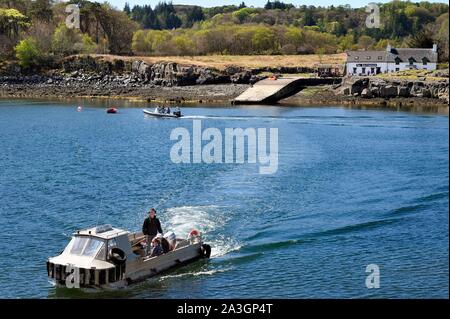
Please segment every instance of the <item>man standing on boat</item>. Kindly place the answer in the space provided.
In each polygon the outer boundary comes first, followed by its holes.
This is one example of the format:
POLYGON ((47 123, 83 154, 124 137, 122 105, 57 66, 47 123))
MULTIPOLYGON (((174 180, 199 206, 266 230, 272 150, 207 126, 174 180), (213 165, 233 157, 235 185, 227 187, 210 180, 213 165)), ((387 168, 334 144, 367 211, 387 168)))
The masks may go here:
POLYGON ((159 219, 156 216, 156 210, 152 207, 149 212, 149 217, 145 219, 143 224, 142 231, 145 236, 146 234, 147 250, 146 254, 149 254, 148 253, 150 249, 150 245, 154 237, 159 233, 163 233, 159 219))

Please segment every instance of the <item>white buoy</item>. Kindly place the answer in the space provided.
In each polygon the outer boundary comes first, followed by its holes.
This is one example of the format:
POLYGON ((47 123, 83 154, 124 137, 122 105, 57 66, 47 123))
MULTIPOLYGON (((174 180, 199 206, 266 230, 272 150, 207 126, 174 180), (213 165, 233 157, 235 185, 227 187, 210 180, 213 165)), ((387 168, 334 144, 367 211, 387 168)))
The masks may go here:
POLYGON ((78 112, 81 112, 83 108, 80 106, 78 106, 77 109, 78 112))

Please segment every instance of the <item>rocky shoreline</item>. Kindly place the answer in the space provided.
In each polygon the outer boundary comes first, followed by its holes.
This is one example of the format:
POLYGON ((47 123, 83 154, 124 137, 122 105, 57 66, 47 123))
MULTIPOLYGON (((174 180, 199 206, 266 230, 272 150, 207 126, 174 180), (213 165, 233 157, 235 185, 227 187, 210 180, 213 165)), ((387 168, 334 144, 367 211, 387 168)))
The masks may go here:
POLYGON ((447 79, 443 79, 438 81, 426 81, 426 79, 412 80, 406 80, 384 79, 373 77, 345 77, 340 86, 336 87, 338 90, 338 94, 346 96, 360 97, 364 99, 381 98, 385 99, 400 98, 427 98, 440 100, 449 104, 449 90, 448 71, 447 73, 447 79))
POLYGON ((87 98, 100 98, 123 99, 163 103, 227 103, 234 98, 246 90, 250 86, 243 84, 225 84, 180 86, 169 87, 163 86, 156 86, 152 84, 141 84, 125 85, 122 83, 114 81, 98 84, 90 81, 72 81, 66 78, 42 77, 37 81, 35 75, 31 78, 11 79, 0 78, 0 98, 53 98, 60 99, 86 97, 87 98))
MULTIPOLYGON (((307 68, 280 68, 246 69, 230 66, 222 70, 191 65, 179 65, 175 63, 157 63, 150 65, 142 61, 127 61, 118 59, 109 61, 86 56, 74 56, 64 60, 58 68, 31 75, 23 74, 15 64, 0 70, 0 98, 56 98, 60 99, 84 97, 95 98, 125 99, 152 102, 193 103, 213 103, 228 104, 254 83, 266 77, 268 73, 311 73, 315 71, 307 68)), ((347 105, 411 109, 418 107, 431 107, 448 108, 449 78, 438 81, 413 81, 382 79, 374 77, 345 77, 340 85, 307 88, 288 98, 280 101, 280 105, 347 105)))
POLYGON ((29 75, 21 73, 17 66, 11 66, 0 75, 0 97, 7 98, 36 98, 40 97, 55 98, 90 97, 166 102, 186 103, 219 102, 228 102, 243 92, 250 84, 259 81, 262 77, 242 68, 230 67, 222 71, 204 67, 190 66, 184 66, 173 63, 160 63, 149 65, 141 61, 135 61, 131 62, 122 60, 106 61, 90 57, 76 56, 64 60, 58 68, 37 74, 29 75))

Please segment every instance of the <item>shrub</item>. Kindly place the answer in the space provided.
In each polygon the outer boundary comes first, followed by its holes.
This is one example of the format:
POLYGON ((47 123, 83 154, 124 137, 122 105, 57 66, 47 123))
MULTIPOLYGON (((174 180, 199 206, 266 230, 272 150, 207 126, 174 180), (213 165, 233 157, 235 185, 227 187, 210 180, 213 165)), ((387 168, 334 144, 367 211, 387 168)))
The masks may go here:
POLYGON ((19 65, 26 69, 32 68, 38 66, 42 60, 43 56, 42 52, 40 51, 36 40, 30 37, 19 42, 19 44, 15 47, 16 57, 19 61, 19 65))

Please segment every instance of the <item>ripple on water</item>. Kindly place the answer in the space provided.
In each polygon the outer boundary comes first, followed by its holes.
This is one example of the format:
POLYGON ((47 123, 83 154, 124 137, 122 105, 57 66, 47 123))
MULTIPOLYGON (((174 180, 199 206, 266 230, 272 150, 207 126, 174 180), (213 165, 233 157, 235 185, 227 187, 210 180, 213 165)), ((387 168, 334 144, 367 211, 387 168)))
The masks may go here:
POLYGON ((328 108, 262 107, 185 108, 186 118, 175 121, 147 119, 138 108, 122 108, 119 116, 108 116, 104 111, 104 102, 93 108, 85 100, 83 112, 76 112, 76 103, 0 101, 0 235, 0 297, 81 298, 218 298, 249 297, 323 298, 398 297, 409 298, 448 297, 448 118, 434 115, 422 116, 411 113, 328 108), (171 230, 184 239, 192 229, 198 229, 212 248, 212 258, 194 263, 118 291, 87 292, 55 289, 47 281, 45 263, 46 257, 56 255, 68 242, 68 236, 77 229, 105 223, 133 231, 139 230, 150 206, 155 207, 165 231, 171 230), (261 175, 254 164, 175 164, 170 159, 170 132, 179 126, 191 130, 193 119, 202 120, 202 127, 231 128, 278 128, 279 164, 275 175, 261 175), (375 262, 381 266, 383 288, 370 292, 365 289, 365 266, 375 262))

